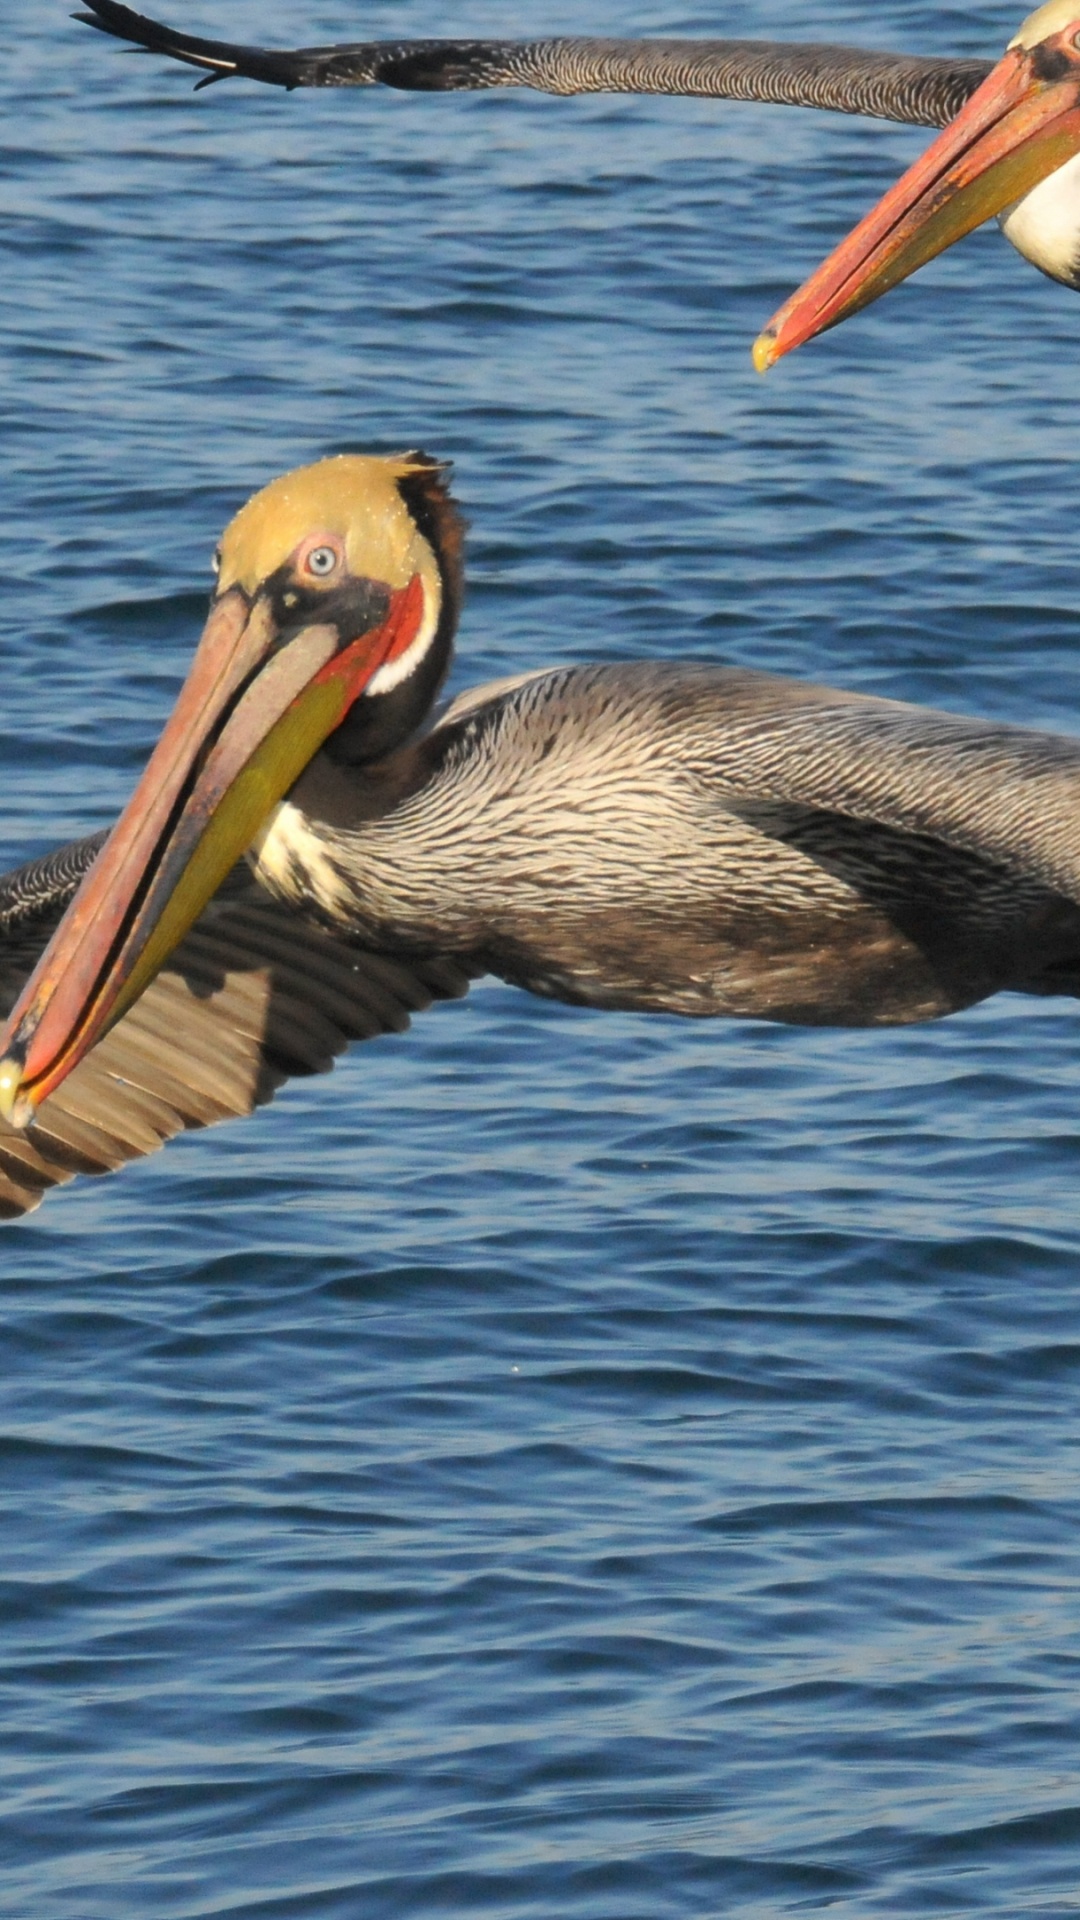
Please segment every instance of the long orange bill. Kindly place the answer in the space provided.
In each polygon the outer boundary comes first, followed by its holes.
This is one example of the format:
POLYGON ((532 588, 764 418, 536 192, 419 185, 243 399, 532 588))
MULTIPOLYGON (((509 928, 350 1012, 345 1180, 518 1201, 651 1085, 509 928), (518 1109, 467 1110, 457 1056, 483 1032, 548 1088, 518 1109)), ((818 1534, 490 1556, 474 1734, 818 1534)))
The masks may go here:
POLYGON ((309 624, 281 644, 269 602, 232 587, 214 604, 186 683, 135 793, 78 892, 0 1036, 0 1112, 19 1126, 31 1123, 35 1109, 147 986, 227 875, 274 807, 382 664, 405 650, 420 628, 425 598, 416 577, 405 589, 373 588, 370 625, 360 634, 342 635, 335 624, 309 624))
POLYGON ((1080 0, 1075 21, 1030 49, 1014 45, 944 132, 771 320, 752 348, 755 367, 763 373, 785 354, 871 303, 969 232, 1022 197, 1080 150, 1080 0))

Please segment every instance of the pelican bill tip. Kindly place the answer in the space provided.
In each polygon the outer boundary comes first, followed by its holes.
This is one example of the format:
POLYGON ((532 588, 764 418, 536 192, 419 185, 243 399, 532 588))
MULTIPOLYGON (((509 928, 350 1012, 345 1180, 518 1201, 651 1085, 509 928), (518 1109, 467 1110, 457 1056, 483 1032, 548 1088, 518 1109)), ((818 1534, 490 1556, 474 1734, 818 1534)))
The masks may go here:
POLYGON ((776 332, 768 326, 757 338, 753 344, 752 351, 753 364, 758 374, 765 374, 774 364, 779 355, 777 351, 776 332))
POLYGON ((34 1116, 33 1103, 23 1091, 23 1064, 16 1056, 8 1056, 0 1061, 0 1114, 11 1125, 22 1131, 29 1126, 34 1116))

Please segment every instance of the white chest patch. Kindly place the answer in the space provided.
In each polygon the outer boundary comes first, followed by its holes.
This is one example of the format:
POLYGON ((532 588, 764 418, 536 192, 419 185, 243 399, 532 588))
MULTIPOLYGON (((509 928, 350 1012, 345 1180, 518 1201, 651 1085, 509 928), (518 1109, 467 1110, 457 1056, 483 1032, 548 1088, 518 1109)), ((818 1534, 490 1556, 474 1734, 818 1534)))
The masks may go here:
POLYGON ((349 904, 349 892, 329 854, 325 837, 311 825, 306 815, 290 800, 278 804, 245 856, 256 875, 269 892, 290 903, 313 898, 331 917, 346 917, 349 904))
POLYGON ((1080 283, 1080 154, 1049 175, 1027 194, 999 216, 999 223, 1007 239, 1030 262, 1052 278, 1074 287, 1080 283))

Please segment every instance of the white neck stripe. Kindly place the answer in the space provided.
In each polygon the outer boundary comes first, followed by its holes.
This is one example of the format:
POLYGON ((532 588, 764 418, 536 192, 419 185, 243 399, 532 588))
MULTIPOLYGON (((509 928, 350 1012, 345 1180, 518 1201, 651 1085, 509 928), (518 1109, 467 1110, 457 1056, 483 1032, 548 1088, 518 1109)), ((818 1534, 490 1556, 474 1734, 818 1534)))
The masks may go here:
POLYGON ((438 627, 441 608, 441 594, 432 594, 426 581, 421 581, 424 600, 424 613, 416 636, 402 654, 387 662, 378 669, 364 690, 365 695, 377 695, 390 692, 404 682, 416 669, 432 645, 438 627))

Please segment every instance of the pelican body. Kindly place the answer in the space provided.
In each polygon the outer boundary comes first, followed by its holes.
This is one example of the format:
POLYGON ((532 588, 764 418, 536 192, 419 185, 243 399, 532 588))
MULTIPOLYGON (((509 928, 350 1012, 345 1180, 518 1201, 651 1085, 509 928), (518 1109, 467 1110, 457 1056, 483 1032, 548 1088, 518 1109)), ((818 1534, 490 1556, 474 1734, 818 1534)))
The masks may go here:
MULTIPOLYGON (((377 948, 422 957, 444 952, 535 993, 598 1007, 761 1018, 804 1024, 877 1025, 922 1020, 953 1011, 1003 987, 1057 991, 1080 962, 1080 909, 1054 890, 1062 869, 1021 856, 1020 871, 986 857, 984 814, 1028 792, 1029 805, 1062 779, 1080 794, 1080 746, 729 667, 644 662, 560 668, 464 696, 437 725, 380 764, 344 767, 330 750, 319 755, 255 843, 254 874, 276 897, 377 948)), ((1065 868, 1080 860, 1080 831, 1068 826, 1065 868)))
POLYGON ((698 661, 558 667, 472 690, 440 713, 434 704, 451 655, 462 590, 461 524, 439 463, 412 453, 389 459, 343 455, 275 481, 243 507, 221 542, 217 591, 191 673, 134 796, 102 849, 84 842, 0 886, 0 973, 23 983, 2 1040, 0 1166, 32 1164, 39 1186, 71 1169, 71 1125, 81 1128, 78 1166, 94 1163, 85 1136, 108 1113, 115 1163, 187 1126, 247 1110, 290 1073, 324 1067, 349 1039, 402 1026, 410 1011, 462 991, 484 970, 542 996, 599 1007, 846 1025, 896 1024, 942 1016, 1004 988, 1034 993, 1080 992, 1080 742, 698 661), (251 878, 233 871, 245 851, 251 878))

